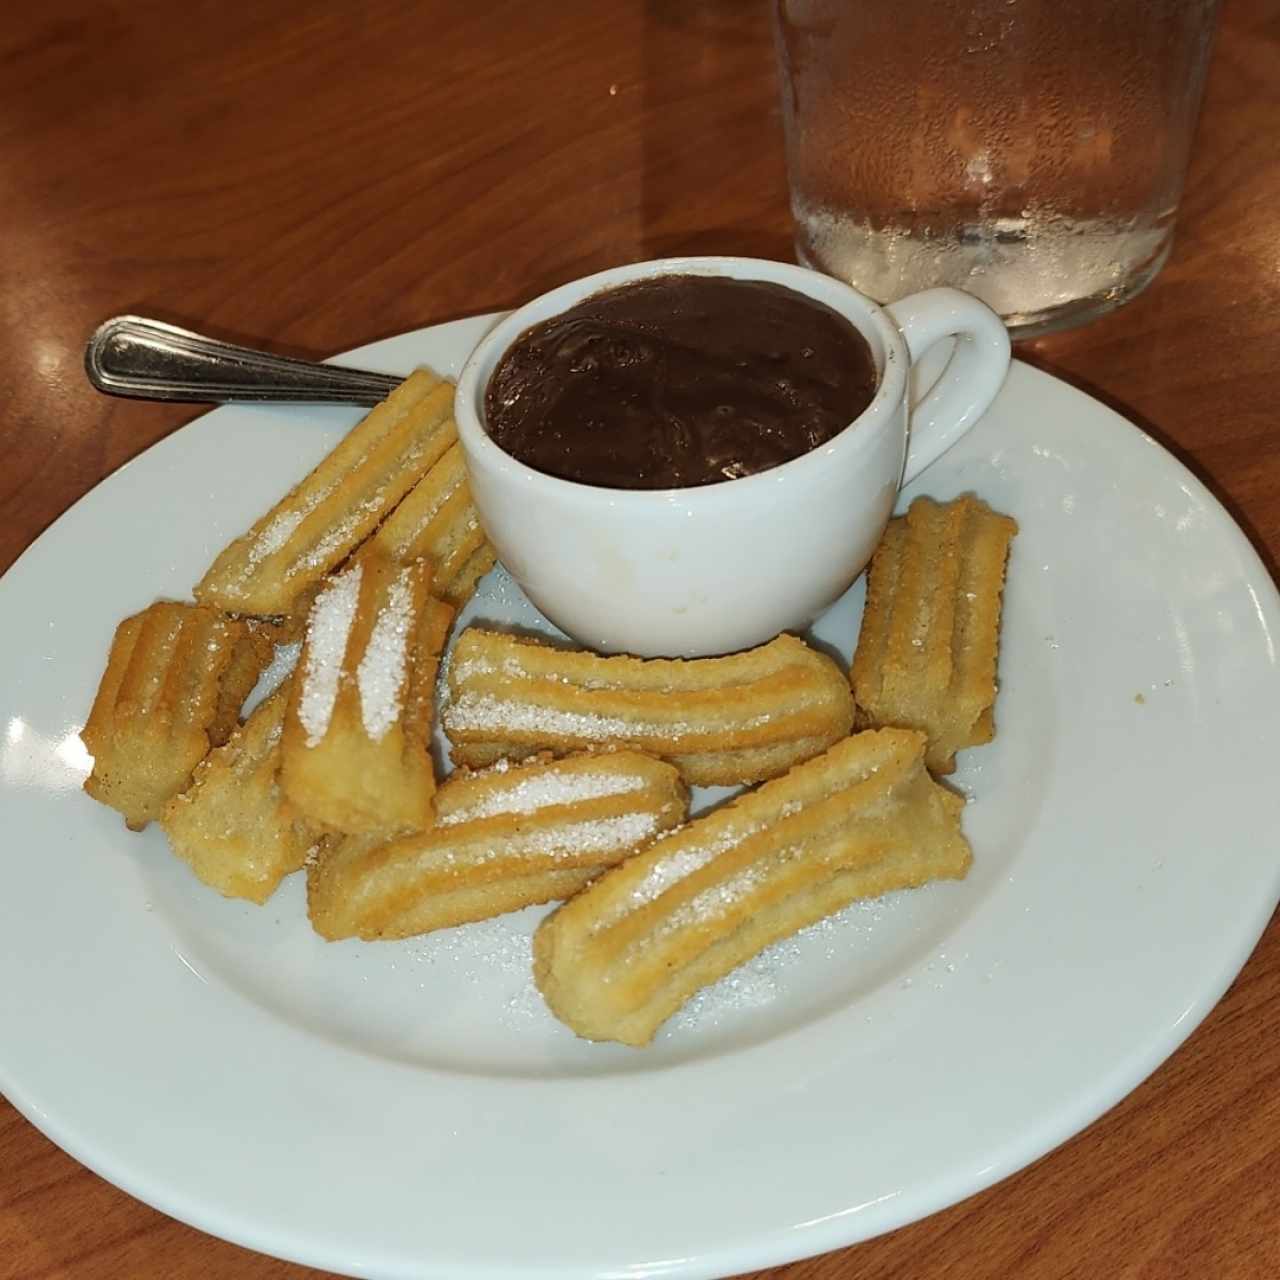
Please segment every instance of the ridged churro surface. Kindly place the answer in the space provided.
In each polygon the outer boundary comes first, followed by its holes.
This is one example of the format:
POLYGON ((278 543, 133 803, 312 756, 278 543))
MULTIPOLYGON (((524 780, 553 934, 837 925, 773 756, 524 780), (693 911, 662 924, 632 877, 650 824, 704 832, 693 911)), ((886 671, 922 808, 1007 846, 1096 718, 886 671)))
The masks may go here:
POLYGON ((971 855, 958 823, 963 800, 932 780, 924 766, 925 735, 908 730, 879 730, 844 739, 822 755, 668 835, 598 879, 542 922, 534 937, 534 978, 555 1015, 583 1037, 641 1045, 695 993, 768 946, 859 899, 966 873, 971 855))
POLYGON ((216 748, 196 767, 190 786, 167 803, 161 821, 174 853, 189 864, 199 879, 227 896, 244 898, 257 903, 266 902, 284 876, 301 868, 309 852, 317 846, 320 836, 285 800, 278 783, 282 727, 289 694, 287 683, 258 705, 246 721, 224 745, 216 748))
POLYGON ((601 872, 685 818, 688 795, 674 767, 634 752, 601 752, 548 762, 498 766, 485 772, 451 777, 436 791, 436 823, 426 831, 388 843, 361 836, 337 842, 321 854, 308 873, 308 907, 314 927, 325 937, 397 938, 472 921, 571 895, 601 872))
POLYGON ((956 750, 988 742, 994 737, 994 710, 1002 590, 1009 545, 1018 528, 1014 519, 993 512, 982 500, 967 496, 943 505, 924 497, 915 499, 905 516, 892 519, 870 565, 866 606, 851 673, 859 727, 891 725, 921 729, 929 736, 928 765, 938 775, 954 770, 956 750))
POLYGON ((433 592, 459 609, 473 593, 477 582, 495 563, 496 555, 485 537, 469 489, 461 448, 455 441, 394 510, 375 535, 374 544, 391 557, 401 561, 430 557, 434 569, 433 592))
POLYGON ((418 370, 374 408, 298 486, 220 553, 193 592, 197 600, 233 612, 262 615, 294 614, 300 597, 349 556, 374 530, 456 439, 452 414, 453 385, 424 370, 418 370))
POLYGON ((474 766, 548 750, 561 754, 597 745, 624 746, 656 755, 675 764, 687 782, 697 785, 740 785, 771 777, 816 754, 850 731, 853 709, 847 678, 832 660, 787 634, 751 651, 723 658, 646 660, 555 648, 520 636, 470 628, 456 641, 448 674, 448 696, 441 714, 454 762, 474 766))
POLYGON ((175 602, 159 602, 118 624, 90 716, 80 736, 95 762, 84 787, 92 797, 120 811, 131 828, 140 829, 159 816, 169 798, 187 786, 193 769, 211 748, 225 742, 239 722, 240 709, 272 653, 270 634, 211 608, 175 602))
POLYGON ((286 795, 309 821, 339 832, 391 835, 428 826, 435 781, 428 746, 432 723, 435 676, 453 612, 450 606, 430 595, 431 567, 427 560, 400 565, 370 547, 324 586, 311 610, 283 729, 281 781, 286 795))

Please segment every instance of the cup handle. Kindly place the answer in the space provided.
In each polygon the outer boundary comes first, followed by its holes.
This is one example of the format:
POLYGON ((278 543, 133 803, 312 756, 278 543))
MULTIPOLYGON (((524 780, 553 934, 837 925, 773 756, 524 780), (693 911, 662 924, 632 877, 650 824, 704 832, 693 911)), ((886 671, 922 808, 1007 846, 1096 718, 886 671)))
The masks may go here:
POLYGON ((990 406, 1004 382, 1010 362, 1010 340, 1003 322, 989 307, 971 295, 955 288, 939 287, 918 293, 884 307, 903 334, 913 364, 937 343, 952 336, 956 339, 955 351, 937 382, 918 403, 911 405, 909 437, 902 484, 910 482, 960 439, 990 406))

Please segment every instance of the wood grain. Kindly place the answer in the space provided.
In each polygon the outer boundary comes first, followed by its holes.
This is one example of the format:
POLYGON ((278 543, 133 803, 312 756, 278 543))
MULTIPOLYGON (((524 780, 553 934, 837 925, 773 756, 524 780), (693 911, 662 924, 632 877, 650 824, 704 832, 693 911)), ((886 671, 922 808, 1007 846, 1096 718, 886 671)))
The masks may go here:
MULTIPOLYGON (((0 28, 0 458, 0 569, 100 478, 192 416, 194 409, 109 401, 90 392, 80 369, 84 338, 105 315, 135 309, 289 352, 320 355, 445 318, 506 306, 566 278, 619 262, 686 250, 790 256, 790 235, 765 5, 739 0, 563 0, 557 5, 465 0, 264 0, 258 4, 48 1, 14 8, 0 28)), ((1137 1280, 1280 1276, 1280 930, 1274 921, 1228 996, 1169 1063, 1092 1128, 1022 1173, 932 1218, 849 1250, 762 1273, 778 1280, 1122 1277, 1137 1280)), ((1280 434, 1275 407, 1280 324, 1280 0, 1227 0, 1173 259, 1146 295, 1098 324, 1031 344, 1023 355, 1093 393, 1151 431, 1205 480, 1243 526, 1274 572, 1280 557, 1280 434)), ((174 1222, 97 1179, 0 1102, 0 1276, 69 1280, 151 1276, 273 1280, 321 1274, 246 1252, 174 1222)))

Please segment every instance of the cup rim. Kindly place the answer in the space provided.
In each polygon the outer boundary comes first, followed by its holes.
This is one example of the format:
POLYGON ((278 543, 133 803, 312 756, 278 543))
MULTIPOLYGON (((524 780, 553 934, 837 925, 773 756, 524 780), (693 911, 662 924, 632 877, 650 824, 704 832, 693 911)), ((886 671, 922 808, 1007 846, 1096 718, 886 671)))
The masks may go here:
POLYGON ((579 501, 601 501, 611 505, 650 505, 675 502, 703 505, 747 499, 776 485, 803 481, 805 476, 863 447, 869 433, 854 430, 869 420, 890 421, 893 408, 904 400, 909 360, 905 339, 884 307, 845 283, 802 266, 769 259, 718 255, 697 255, 648 260, 607 269, 568 282, 532 298, 505 316, 482 338, 465 361, 455 386, 455 421, 466 455, 501 469, 526 486, 579 501), (877 364, 877 387, 871 402, 830 440, 792 459, 751 475, 694 486, 648 489, 618 488, 565 479, 535 469, 496 445, 483 425, 483 400, 489 377, 510 346, 532 326, 563 312, 589 296, 633 282, 670 274, 701 274, 780 283, 829 306, 853 325, 870 345, 877 364))

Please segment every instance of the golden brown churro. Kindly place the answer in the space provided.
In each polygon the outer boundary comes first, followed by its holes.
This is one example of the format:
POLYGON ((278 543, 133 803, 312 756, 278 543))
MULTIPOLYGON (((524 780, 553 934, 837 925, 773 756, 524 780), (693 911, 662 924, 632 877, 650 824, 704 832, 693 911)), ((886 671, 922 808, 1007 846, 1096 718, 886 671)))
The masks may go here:
POLYGON ((907 730, 879 730, 848 737, 826 753, 672 833, 609 872, 544 920, 534 937, 534 978, 555 1015, 585 1038, 641 1045, 694 994, 768 946, 859 899, 966 873, 971 855, 958 823, 963 800, 932 780, 924 767, 925 735, 907 730))
POLYGON ((573 894, 601 872, 685 818, 688 795, 674 767, 633 752, 605 752, 547 762, 497 766, 480 774, 456 775, 441 785, 435 796, 436 824, 427 830, 386 844, 369 837, 348 838, 324 851, 308 872, 308 907, 314 927, 325 937, 398 938, 473 921, 573 894))
POLYGON ((559 649, 524 637, 468 628, 454 645, 442 722, 451 742, 453 762, 473 766, 548 750, 561 754, 597 745, 627 746, 671 761, 693 785, 739 785, 774 776, 821 751, 851 730, 852 702, 847 679, 834 662, 787 634, 751 651, 723 658, 650 660, 559 649))
POLYGON ((495 564, 495 553, 485 537, 472 501, 460 445, 452 444, 380 527, 373 544, 400 562, 429 556, 434 566, 433 592, 459 609, 470 597, 478 581, 495 564))
POLYGON ((176 854, 190 865, 199 879, 227 896, 244 898, 260 904, 270 897, 284 876, 301 868, 309 852, 317 847, 320 837, 286 802, 278 784, 281 732, 289 691, 287 682, 260 704, 224 745, 213 750, 196 768, 190 786, 167 803, 160 821, 176 854))
POLYGON ((431 567, 427 560, 401 566, 371 547, 325 586, 312 608, 283 731, 281 781, 286 795, 310 821, 341 832, 391 835, 428 826, 435 781, 428 745, 432 725, 434 684, 440 655, 453 614, 451 607, 430 595, 431 567))
POLYGON ((272 653, 268 635, 211 608, 171 602, 159 602, 118 624, 96 698, 81 736, 95 763, 83 787, 92 797, 120 811, 131 828, 140 829, 159 816, 170 797, 187 787, 193 769, 212 747, 225 742, 238 723, 240 709, 272 653))
POLYGON ((1014 519, 995 513, 979 499, 966 496, 943 506, 927 498, 916 498, 905 517, 891 520, 869 569, 867 601, 851 674, 859 728, 889 725, 922 729, 929 736, 928 767, 939 775, 954 770, 956 750, 994 739, 994 709, 1002 585, 1010 542, 1018 530, 1014 519))
POLYGON ((299 597, 345 559, 367 537, 457 438, 451 414, 453 385, 419 369, 374 408, 300 484, 222 552, 193 591, 198 601, 233 612, 262 615, 283 615, 295 612, 299 597))

